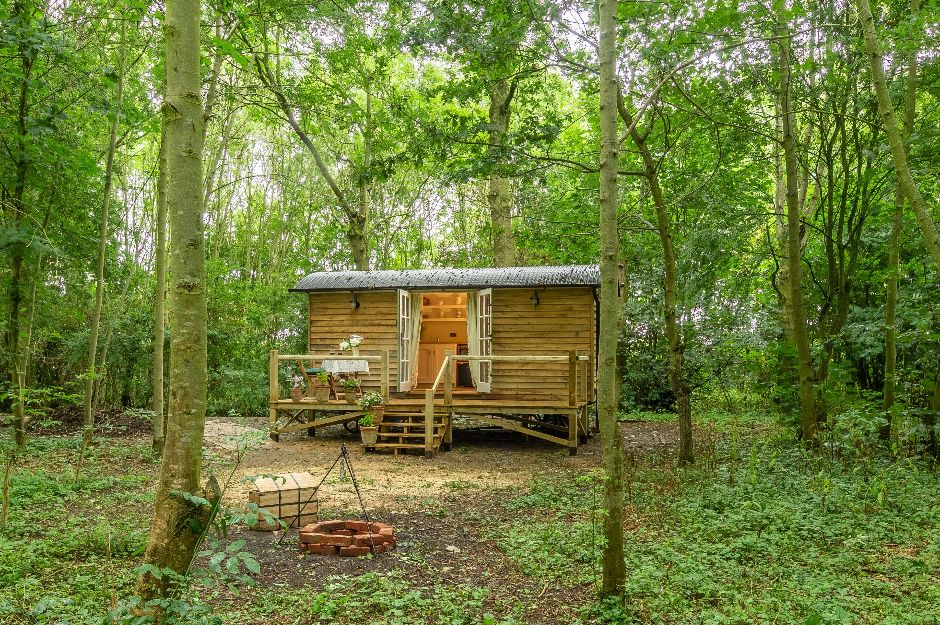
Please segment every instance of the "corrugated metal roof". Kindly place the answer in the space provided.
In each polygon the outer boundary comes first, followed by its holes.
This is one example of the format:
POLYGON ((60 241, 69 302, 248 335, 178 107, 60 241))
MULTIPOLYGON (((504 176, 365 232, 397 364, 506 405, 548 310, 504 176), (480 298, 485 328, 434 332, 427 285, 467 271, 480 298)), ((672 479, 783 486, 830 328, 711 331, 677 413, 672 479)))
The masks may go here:
POLYGON ((333 291, 437 288, 442 289, 508 287, 599 286, 599 265, 567 265, 556 266, 493 268, 400 270, 318 272, 310 274, 298 282, 292 291, 333 291))

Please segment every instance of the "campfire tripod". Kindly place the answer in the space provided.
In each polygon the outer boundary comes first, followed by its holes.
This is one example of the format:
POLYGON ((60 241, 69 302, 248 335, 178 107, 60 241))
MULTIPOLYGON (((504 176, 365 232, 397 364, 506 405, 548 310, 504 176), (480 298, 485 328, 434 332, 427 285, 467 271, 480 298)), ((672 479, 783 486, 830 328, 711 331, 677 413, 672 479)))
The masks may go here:
MULTIPOLYGON (((371 521, 363 500, 356 476, 352 466, 348 448, 346 443, 342 443, 339 454, 306 501, 302 506, 298 505, 296 521, 295 525, 300 529, 300 520, 301 512, 307 505, 311 503, 318 493, 320 488, 327 478, 338 465, 340 466, 340 475, 342 476, 344 469, 347 471, 352 483, 362 512, 363 518, 366 523, 371 525, 371 521)), ((284 539, 288 533, 290 528, 287 528, 278 540, 278 545, 282 544, 284 539)), ((374 550, 374 545, 372 537, 372 531, 369 532, 370 547, 374 550)))

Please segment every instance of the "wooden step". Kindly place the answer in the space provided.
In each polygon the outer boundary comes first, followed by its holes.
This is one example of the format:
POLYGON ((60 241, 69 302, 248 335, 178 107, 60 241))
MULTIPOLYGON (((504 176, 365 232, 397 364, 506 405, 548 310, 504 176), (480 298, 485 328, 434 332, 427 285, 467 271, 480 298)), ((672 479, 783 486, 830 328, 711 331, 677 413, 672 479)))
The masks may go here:
MULTIPOLYGON (((378 426, 380 430, 388 428, 399 428, 407 430, 418 429, 425 429, 425 425, 423 423, 419 424, 395 423, 390 424, 384 422, 378 426)), ((447 426, 444 424, 435 424, 431 427, 435 429, 440 429, 447 426)))
MULTIPOLYGON (((377 443, 372 446, 378 449, 424 449, 424 444, 412 443, 377 443)), ((434 445, 434 450, 437 451, 437 445, 434 445)))
MULTIPOLYGON (((394 433, 396 432, 386 433, 378 432, 377 435, 378 437, 393 438, 415 438, 424 439, 425 435, 424 433, 394 433)), ((443 438, 441 434, 434 434, 433 437, 436 440, 443 438)))
MULTIPOLYGON (((399 421, 422 422, 425 420, 424 415, 390 415, 386 413, 383 418, 383 421, 399 421)), ((434 421, 446 421, 447 415, 434 415, 434 421)))
MULTIPOLYGON (((385 414, 383 418, 383 422, 418 422, 422 423, 426 420, 423 415, 416 416, 414 415, 389 415, 385 414)), ((446 416, 435 416, 433 420, 440 422, 446 421, 446 416)))

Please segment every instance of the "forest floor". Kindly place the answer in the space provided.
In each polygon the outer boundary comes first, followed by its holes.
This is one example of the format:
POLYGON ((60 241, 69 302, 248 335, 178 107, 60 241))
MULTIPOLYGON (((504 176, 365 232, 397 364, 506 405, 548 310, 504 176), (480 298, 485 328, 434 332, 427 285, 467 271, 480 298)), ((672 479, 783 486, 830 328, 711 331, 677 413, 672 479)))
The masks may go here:
MULTIPOLYGON (((367 558, 299 556, 296 531, 283 536, 234 526, 223 543, 257 560, 256 586, 239 582, 201 581, 195 592, 225 624, 291 625, 382 623, 404 624, 735 623, 940 623, 940 478, 920 460, 805 453, 768 419, 720 416, 696 430, 697 465, 686 470, 674 467, 675 424, 667 417, 645 418, 621 423, 625 451, 628 610, 620 613, 597 606, 602 488, 599 442, 595 437, 572 458, 565 449, 506 432, 456 431, 454 451, 433 458, 363 454, 355 436, 337 428, 268 442, 254 420, 212 421, 207 428, 205 469, 235 476, 226 498, 231 504, 245 500, 241 477, 271 472, 306 471, 322 477, 346 441, 370 516, 394 525, 400 541, 395 552, 367 558), (237 466, 232 463, 234 436, 252 446, 237 466)), ((78 432, 51 419, 37 426, 12 475, 10 527, 0 538, 0 623, 99 623, 113 600, 129 594, 145 543, 159 463, 149 448, 145 413, 105 415, 101 426, 109 435, 98 438, 77 481, 71 477, 78 432)), ((359 517, 358 505, 349 479, 330 474, 321 493, 322 518, 359 517)))

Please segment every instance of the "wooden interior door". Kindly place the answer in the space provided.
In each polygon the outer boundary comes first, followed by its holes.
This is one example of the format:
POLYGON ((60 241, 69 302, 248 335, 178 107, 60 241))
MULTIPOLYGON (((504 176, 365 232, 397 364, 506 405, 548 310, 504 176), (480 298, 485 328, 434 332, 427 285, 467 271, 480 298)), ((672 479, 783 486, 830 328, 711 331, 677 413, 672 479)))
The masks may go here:
MULTIPOLYGON (((446 356, 446 351, 450 350, 452 354, 456 354, 456 344, 434 343, 422 344, 419 347, 419 359, 418 364, 419 368, 418 383, 424 385, 430 385, 434 382, 446 356)), ((452 369, 453 379, 456 380, 456 367, 452 369)))

